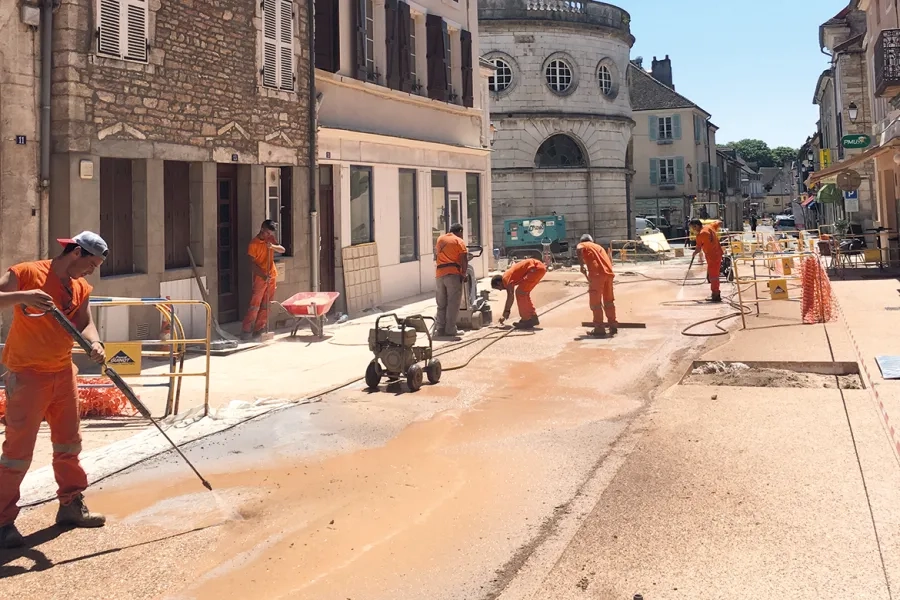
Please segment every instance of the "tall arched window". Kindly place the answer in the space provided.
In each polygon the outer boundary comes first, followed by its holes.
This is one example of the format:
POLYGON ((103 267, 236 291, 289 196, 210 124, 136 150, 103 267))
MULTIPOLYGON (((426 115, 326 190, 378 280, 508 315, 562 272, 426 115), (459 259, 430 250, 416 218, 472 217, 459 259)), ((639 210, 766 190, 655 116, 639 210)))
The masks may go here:
POLYGON ((535 157, 535 166, 539 168, 564 168, 585 167, 586 163, 582 150, 576 141, 568 135, 562 134, 557 134, 550 137, 542 143, 535 157))

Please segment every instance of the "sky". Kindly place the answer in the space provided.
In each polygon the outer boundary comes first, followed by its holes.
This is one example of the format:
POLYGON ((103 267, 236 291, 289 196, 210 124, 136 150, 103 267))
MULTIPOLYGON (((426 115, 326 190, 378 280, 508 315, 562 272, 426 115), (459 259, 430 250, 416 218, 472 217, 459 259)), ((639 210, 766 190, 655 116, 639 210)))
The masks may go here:
POLYGON ((632 59, 642 56, 645 70, 650 70, 653 57, 662 58, 668 54, 672 61, 673 83, 677 91, 711 114, 711 121, 719 127, 717 144, 748 138, 762 139, 771 147, 786 146, 797 148, 815 131, 819 108, 812 103, 818 77, 829 65, 829 57, 819 52, 818 27, 848 5, 848 0, 754 0, 747 2, 732 0, 605 0, 630 12, 632 33, 637 39, 631 51, 632 59))

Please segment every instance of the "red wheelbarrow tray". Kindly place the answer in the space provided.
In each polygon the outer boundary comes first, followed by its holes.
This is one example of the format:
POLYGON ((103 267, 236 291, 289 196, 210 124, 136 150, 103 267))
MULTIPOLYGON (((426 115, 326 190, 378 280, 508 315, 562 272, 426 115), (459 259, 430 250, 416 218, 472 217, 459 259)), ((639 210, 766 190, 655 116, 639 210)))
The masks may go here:
POLYGON ((300 292, 283 301, 281 305, 287 312, 296 317, 303 317, 324 316, 331 308, 334 302, 340 296, 340 292, 300 292))

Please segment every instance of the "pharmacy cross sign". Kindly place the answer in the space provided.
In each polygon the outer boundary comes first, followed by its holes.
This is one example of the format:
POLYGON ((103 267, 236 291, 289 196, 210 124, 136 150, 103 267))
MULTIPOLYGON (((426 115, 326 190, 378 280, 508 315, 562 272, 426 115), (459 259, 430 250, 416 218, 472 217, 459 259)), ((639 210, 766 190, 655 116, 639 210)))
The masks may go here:
POLYGON ((843 136, 841 143, 844 148, 849 149, 860 149, 868 147, 871 143, 871 137, 864 134, 852 134, 843 136))

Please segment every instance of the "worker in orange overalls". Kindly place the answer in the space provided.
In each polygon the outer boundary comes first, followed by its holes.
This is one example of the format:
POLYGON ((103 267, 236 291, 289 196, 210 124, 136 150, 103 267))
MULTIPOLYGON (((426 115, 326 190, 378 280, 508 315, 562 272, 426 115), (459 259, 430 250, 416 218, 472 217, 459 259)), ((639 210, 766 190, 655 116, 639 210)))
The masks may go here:
POLYGON ((463 228, 461 224, 456 223, 451 225, 449 232, 442 235, 438 238, 435 245, 436 277, 436 295, 437 311, 435 319, 435 335, 439 337, 453 337, 457 335, 457 320, 462 301, 463 287, 467 277, 468 261, 468 250, 463 238, 463 228))
POLYGON ((491 285, 494 290, 506 290, 507 296, 503 314, 499 321, 501 325, 509 318, 514 296, 516 301, 521 320, 513 325, 519 329, 531 329, 540 324, 530 294, 530 293, 547 273, 547 267, 543 262, 536 259, 526 259, 514 264, 502 275, 496 275, 492 278, 491 285))
POLYGON ((277 243, 275 235, 278 226, 275 221, 266 219, 262 224, 258 233, 249 244, 248 251, 251 261, 253 276, 251 300, 242 327, 242 338, 247 339, 258 337, 266 329, 268 322, 268 304, 274 297, 276 288, 277 268, 274 261, 274 252, 285 253, 285 248, 277 243))
POLYGON ((614 280, 614 273, 611 260, 605 249, 600 245, 595 243, 590 235, 586 234, 580 238, 580 242, 576 248, 581 265, 580 270, 587 278, 589 282, 589 302, 593 317, 594 329, 589 333, 594 336, 601 337, 606 336, 606 329, 604 325, 604 310, 609 324, 609 335, 617 335, 617 322, 613 288, 614 280))
POLYGON ((56 524, 79 527, 99 527, 105 524, 105 516, 89 512, 81 493, 88 487, 87 477, 79 462, 81 449, 80 418, 75 366, 72 361, 73 340, 52 316, 30 317, 24 313, 37 314, 57 308, 69 318, 91 344, 91 359, 100 364, 105 363, 105 351, 89 309, 89 299, 92 287, 84 278, 101 266, 108 253, 108 246, 100 236, 91 232, 82 232, 73 238, 57 240, 63 247, 62 253, 54 259, 21 263, 11 267, 0 278, 0 309, 13 308, 13 318, 1 361, 8 370, 5 379, 7 401, 5 439, 0 457, 0 549, 23 546, 24 540, 14 523, 19 511, 20 486, 30 465, 41 422, 46 419, 50 429, 53 452, 52 466, 58 486, 57 494, 60 504, 56 517, 56 524))
POLYGON ((712 294, 708 301, 717 303, 721 302, 720 285, 720 273, 723 256, 723 252, 718 235, 720 225, 718 221, 705 226, 697 219, 690 221, 690 227, 696 236, 696 245, 693 255, 695 256, 702 251, 707 261, 707 272, 712 294))

